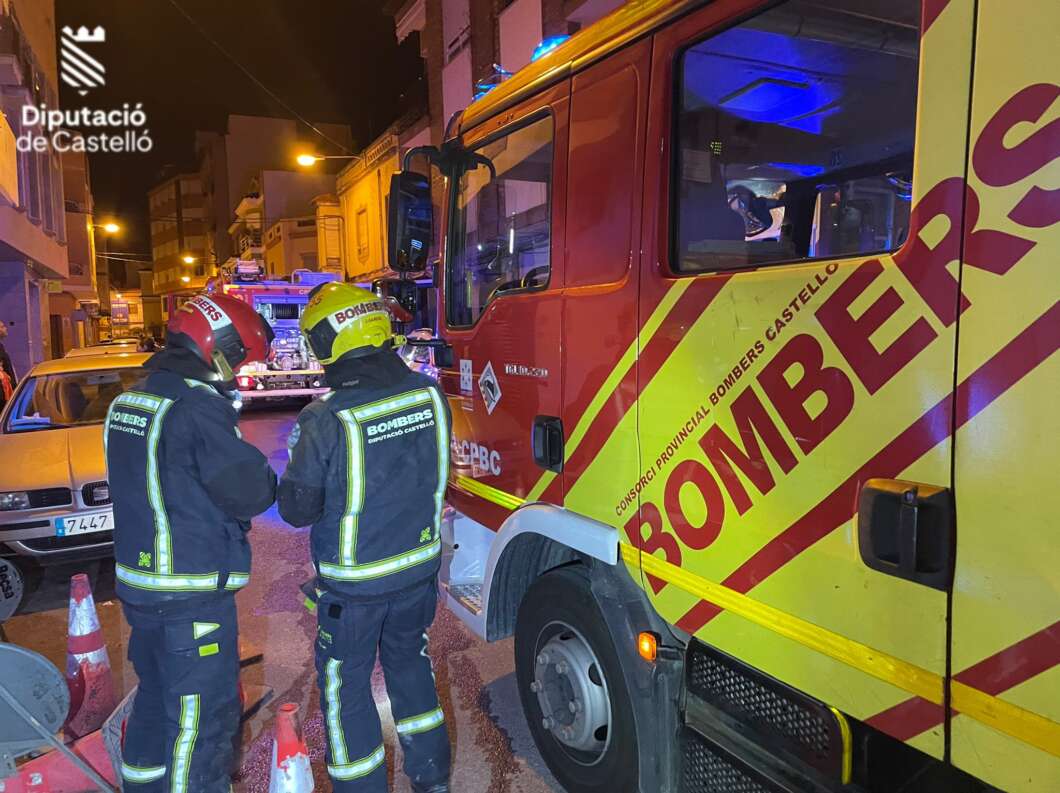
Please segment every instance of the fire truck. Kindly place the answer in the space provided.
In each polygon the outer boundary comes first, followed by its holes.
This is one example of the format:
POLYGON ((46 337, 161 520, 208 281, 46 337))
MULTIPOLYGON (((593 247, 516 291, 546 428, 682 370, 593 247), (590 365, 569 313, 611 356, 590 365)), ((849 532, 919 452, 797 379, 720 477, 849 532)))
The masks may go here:
POLYGON ((218 291, 247 302, 269 323, 275 335, 269 360, 242 367, 237 373, 237 383, 244 400, 275 400, 291 398, 313 398, 327 392, 323 370, 299 332, 298 321, 307 302, 309 292, 318 284, 339 279, 338 275, 297 269, 288 280, 267 280, 261 263, 254 261, 238 261, 218 279, 208 287, 208 291, 218 291))
POLYGON ((438 338, 429 340, 453 414, 448 523, 443 527, 443 578, 449 608, 487 641, 513 636, 517 684, 533 739, 556 778, 569 791, 1060 791, 1060 489, 1056 484, 1060 380, 1060 222, 1060 64, 1055 55, 1060 5, 1035 0, 1014 5, 996 0, 652 0, 624 5, 488 92, 450 121, 443 146, 420 150, 446 178, 440 218, 431 210, 431 177, 408 170, 394 175, 390 193, 389 262, 396 271, 419 271, 440 228, 438 338))

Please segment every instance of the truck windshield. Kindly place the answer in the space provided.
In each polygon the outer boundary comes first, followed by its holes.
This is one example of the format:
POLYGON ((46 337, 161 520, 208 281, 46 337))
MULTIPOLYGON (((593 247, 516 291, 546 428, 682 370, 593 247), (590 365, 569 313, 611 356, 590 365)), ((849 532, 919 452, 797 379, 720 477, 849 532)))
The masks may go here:
POLYGON ((147 371, 137 366, 113 369, 77 372, 30 377, 24 382, 15 396, 5 427, 7 433, 61 428, 102 423, 112 400, 146 376, 147 371))
POLYGON ((450 238, 450 255, 446 286, 448 323, 453 326, 468 326, 475 322, 492 299, 506 291, 544 287, 548 284, 550 269, 550 196, 553 154, 553 124, 550 116, 517 129, 480 147, 475 151, 492 161, 496 171, 496 178, 483 166, 466 171, 460 178, 454 206, 450 238))

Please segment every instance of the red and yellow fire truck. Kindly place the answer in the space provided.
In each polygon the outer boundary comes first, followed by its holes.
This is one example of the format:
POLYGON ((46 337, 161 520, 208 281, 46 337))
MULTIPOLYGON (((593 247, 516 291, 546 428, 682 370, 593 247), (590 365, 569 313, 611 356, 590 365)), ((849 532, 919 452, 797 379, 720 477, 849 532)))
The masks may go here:
POLYGON ((556 778, 570 791, 1060 790, 1060 489, 1057 485, 1060 375, 1060 222, 1060 4, 993 0, 649 0, 626 4, 486 94, 450 123, 445 145, 428 153, 447 179, 443 217, 432 217, 428 178, 405 170, 391 189, 391 267, 420 269, 437 223, 443 232, 437 358, 454 417, 445 575, 449 607, 489 641, 513 635, 519 691, 535 741, 556 778))
POLYGON ((316 284, 338 279, 338 275, 301 270, 295 271, 289 280, 267 280, 260 262, 252 261, 237 261, 233 267, 208 286, 208 291, 219 291, 248 303, 271 324, 275 337, 272 344, 272 353, 268 361, 242 367, 235 378, 244 400, 277 399, 316 397, 327 391, 322 367, 312 354, 298 328, 298 320, 308 300, 308 294, 316 284))

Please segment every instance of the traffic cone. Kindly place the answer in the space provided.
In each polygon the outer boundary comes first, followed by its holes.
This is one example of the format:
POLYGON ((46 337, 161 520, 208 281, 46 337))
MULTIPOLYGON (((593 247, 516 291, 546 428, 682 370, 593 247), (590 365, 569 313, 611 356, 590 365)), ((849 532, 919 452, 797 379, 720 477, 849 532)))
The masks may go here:
POLYGON ((313 793, 314 783, 307 746, 300 735, 296 720, 298 705, 293 703, 284 703, 279 707, 273 744, 269 793, 313 793))
POLYGON ((71 705, 65 728, 70 737, 79 738, 99 729, 117 704, 109 659, 87 575, 80 572, 72 577, 69 607, 67 666, 66 679, 71 695, 71 705))

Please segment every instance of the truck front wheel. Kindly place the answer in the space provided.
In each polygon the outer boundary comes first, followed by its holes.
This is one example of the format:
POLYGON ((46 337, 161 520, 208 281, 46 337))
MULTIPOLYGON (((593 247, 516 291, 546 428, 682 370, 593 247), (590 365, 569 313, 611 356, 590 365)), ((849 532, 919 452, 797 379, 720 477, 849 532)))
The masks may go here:
POLYGON ((532 584, 520 606, 515 629, 515 660, 517 680, 523 709, 536 745, 556 779, 571 793, 632 793, 637 790, 638 760, 633 712, 619 657, 587 578, 574 566, 548 572, 532 584))

